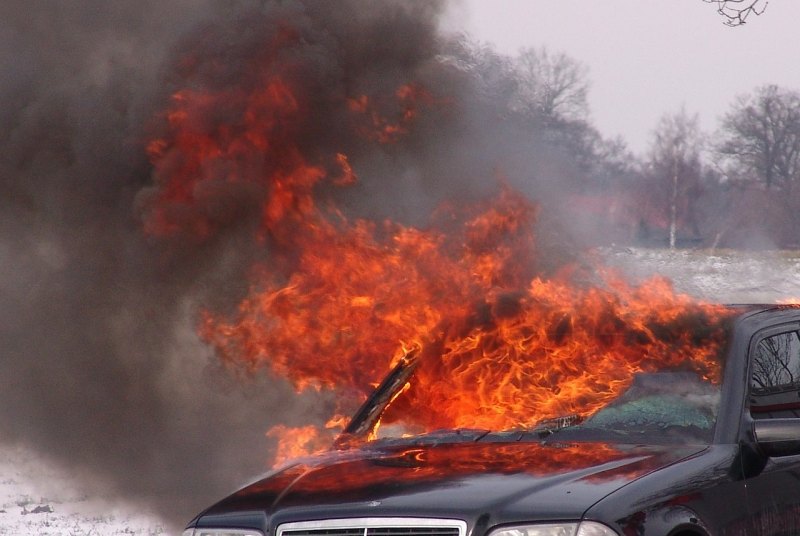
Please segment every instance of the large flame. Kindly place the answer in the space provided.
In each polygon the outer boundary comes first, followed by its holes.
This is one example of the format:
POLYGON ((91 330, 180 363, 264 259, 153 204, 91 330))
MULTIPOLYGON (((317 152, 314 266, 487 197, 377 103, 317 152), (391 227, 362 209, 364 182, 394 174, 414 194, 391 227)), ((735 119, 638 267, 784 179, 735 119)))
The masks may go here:
MULTIPOLYGON (((424 229, 393 222, 350 218, 330 201, 319 203, 320 188, 344 188, 357 180, 347 151, 340 147, 308 148, 299 125, 309 124, 308 94, 273 70, 250 89, 191 89, 178 90, 165 117, 166 132, 148 145, 158 190, 145 207, 146 231, 157 236, 184 233, 205 241, 226 225, 224 186, 240 186, 258 205, 258 230, 253 238, 270 252, 270 261, 254 269, 250 292, 231 317, 205 311, 199 332, 225 362, 255 370, 264 367, 292 382, 298 388, 336 389, 342 402, 362 401, 394 364, 413 350, 420 358, 414 377, 383 415, 382 424, 401 423, 411 434, 442 428, 478 427, 496 430, 532 425, 540 420, 566 414, 589 415, 625 390, 634 372, 667 369, 691 370, 709 381, 718 381, 723 307, 697 303, 673 292, 667 280, 657 279, 632 287, 606 270, 568 269, 546 278, 538 274, 534 230, 538 208, 510 186, 500 186, 494 198, 479 204, 442 206, 424 229)), ((367 145, 392 144, 411 134, 419 113, 441 101, 418 84, 406 84, 387 96, 343 95, 335 103, 350 120, 340 126, 367 145)), ((290 430, 282 425, 269 433, 286 440, 279 450, 278 459, 319 448, 332 433, 313 425, 290 430)))

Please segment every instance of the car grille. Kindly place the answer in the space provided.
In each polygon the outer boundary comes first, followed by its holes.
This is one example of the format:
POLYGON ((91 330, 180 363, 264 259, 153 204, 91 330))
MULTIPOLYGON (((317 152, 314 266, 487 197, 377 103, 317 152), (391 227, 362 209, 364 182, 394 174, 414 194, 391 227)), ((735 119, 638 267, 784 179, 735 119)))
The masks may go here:
POLYGON ((289 523, 281 524, 277 530, 277 536, 466 536, 466 523, 461 520, 421 518, 358 518, 354 519, 335 519, 289 523))

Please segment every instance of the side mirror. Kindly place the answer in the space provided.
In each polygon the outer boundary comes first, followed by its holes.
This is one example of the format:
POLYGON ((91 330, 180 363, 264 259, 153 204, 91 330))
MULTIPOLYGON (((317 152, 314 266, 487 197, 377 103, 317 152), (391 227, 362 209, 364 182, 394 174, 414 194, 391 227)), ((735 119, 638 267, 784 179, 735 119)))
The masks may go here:
POLYGON ((800 418, 780 418, 776 419, 763 419, 754 421, 754 432, 758 446, 767 456, 774 457, 796 455, 800 454, 800 418))

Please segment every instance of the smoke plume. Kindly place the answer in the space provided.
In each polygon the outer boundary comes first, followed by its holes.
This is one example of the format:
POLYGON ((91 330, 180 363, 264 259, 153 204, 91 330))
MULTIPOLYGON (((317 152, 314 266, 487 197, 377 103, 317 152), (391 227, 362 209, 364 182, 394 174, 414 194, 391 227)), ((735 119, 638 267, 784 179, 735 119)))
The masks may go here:
MULTIPOLYGON (((0 306, 0 436, 4 442, 25 445, 81 474, 89 489, 145 504, 175 525, 264 468, 272 440, 263 434, 270 427, 317 415, 322 422, 330 414, 330 393, 297 393, 284 381, 265 372, 249 375, 223 367, 195 333, 200 308, 230 309, 247 291, 248 271, 255 261, 269 266, 273 248, 290 248, 292 227, 264 228, 262 204, 276 189, 273 181, 228 180, 233 172, 272 178, 281 172, 280 154, 295 144, 331 177, 343 173, 343 165, 327 156, 345 152, 359 182, 344 189, 324 180, 314 187, 353 216, 421 224, 444 198, 473 199, 496 190, 499 177, 543 200, 561 187, 550 178, 567 176, 558 158, 547 158, 528 131, 506 117, 494 89, 472 75, 464 42, 438 35, 439 2, 393 2, 127 1, 35 2, 8 0, 0 4, 0 67, 4 73, 0 93, 0 263, 3 269, 0 306), (200 95, 234 96, 269 83, 274 75, 289 81, 306 110, 302 115, 271 117, 271 143, 257 159, 231 158, 229 167, 193 169, 173 134, 168 112, 200 95), (188 202, 172 191, 168 174, 176 169, 199 171, 188 202), (397 88, 411 83, 426 90, 414 122, 402 123, 409 112, 397 88), (384 144, 364 133, 383 128, 384 144)), ((219 100, 201 130, 224 136, 226 125, 241 129, 246 110, 219 100)), ((555 222, 541 240, 543 248, 568 240, 555 222)), ((564 259, 558 247, 544 259, 556 267, 564 259)))

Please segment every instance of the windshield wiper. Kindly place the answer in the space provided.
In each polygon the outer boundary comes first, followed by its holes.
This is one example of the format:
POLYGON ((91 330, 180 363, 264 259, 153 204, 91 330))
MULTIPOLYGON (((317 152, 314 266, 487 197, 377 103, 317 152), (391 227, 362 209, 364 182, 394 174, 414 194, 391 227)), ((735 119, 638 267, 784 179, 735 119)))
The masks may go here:
POLYGON ((489 430, 472 428, 453 428, 449 429, 446 428, 434 430, 413 437, 442 437, 457 436, 470 439, 477 439, 490 432, 489 430))
POLYGON ((547 437, 560 430, 578 425, 582 423, 584 418, 576 414, 571 414, 569 415, 561 416, 540 421, 531 429, 527 431, 530 433, 537 434, 541 438, 547 437))
POLYGON ((377 442, 382 445, 395 444, 430 445, 449 443, 458 443, 477 442, 490 433, 490 430, 482 429, 460 428, 452 429, 441 429, 421 434, 401 437, 390 437, 377 439, 377 442))

